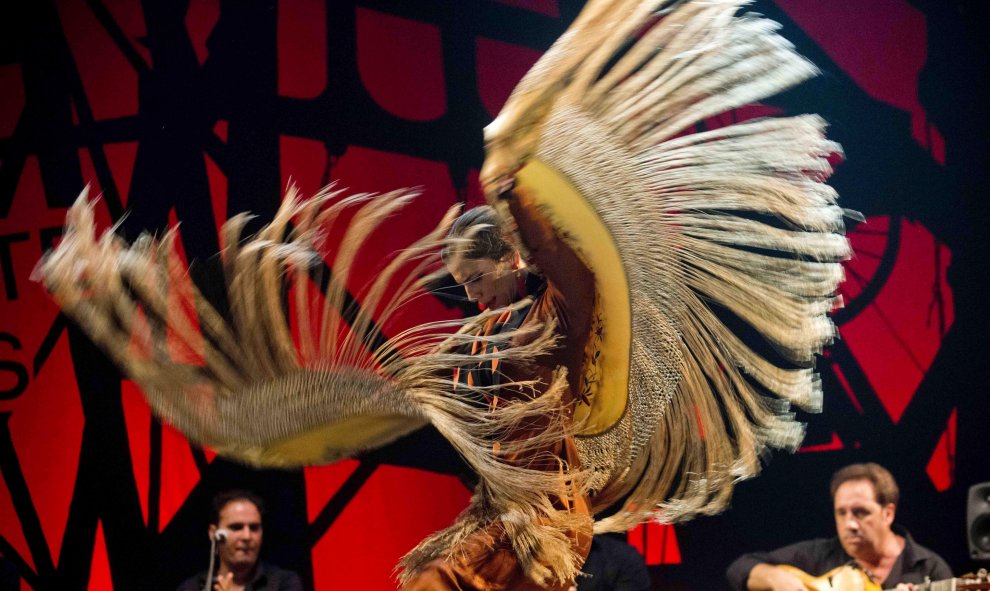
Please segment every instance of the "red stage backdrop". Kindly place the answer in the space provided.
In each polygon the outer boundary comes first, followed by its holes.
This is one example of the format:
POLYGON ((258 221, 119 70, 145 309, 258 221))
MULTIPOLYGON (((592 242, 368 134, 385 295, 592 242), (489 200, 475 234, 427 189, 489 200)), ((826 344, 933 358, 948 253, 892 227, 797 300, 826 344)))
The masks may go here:
MULTIPOLYGON (((19 571, 22 589, 168 589, 206 565, 208 500, 218 488, 253 487, 269 499, 265 553, 269 559, 299 571, 309 589, 395 589, 392 567, 421 537, 449 523, 468 502, 463 466, 429 429, 364 458, 298 471, 252 471, 197 447, 152 417, 142 397, 60 313, 30 276, 37 259, 58 239, 66 209, 86 184, 103 196, 99 214, 128 237, 177 225, 185 257, 205 262, 218 248, 217 228, 230 216, 246 209, 270 218, 290 178, 309 194, 331 181, 354 192, 420 187, 423 195, 387 228, 361 260, 367 278, 381 259, 420 235, 452 204, 481 202, 476 175, 483 158, 482 127, 493 118, 517 81, 575 16, 583 3, 571 0, 35 0, 0 8, 0 481, 0 554, 19 571)), ((658 584, 671 589, 721 589, 721 572, 736 553, 829 533, 831 524, 826 482, 832 470, 852 461, 874 460, 888 465, 902 483, 905 499, 899 516, 919 540, 943 553, 958 568, 965 568, 962 494, 969 483, 990 478, 984 455, 988 348, 977 286, 985 268, 986 238, 974 229, 983 187, 973 172, 985 146, 979 116, 984 56, 965 45, 985 7, 916 0, 762 0, 750 7, 782 23, 784 34, 823 70, 823 76, 778 98, 702 124, 709 128, 755 115, 821 112, 847 151, 834 179, 847 207, 861 210, 869 220, 849 231, 858 256, 847 264, 846 308, 835 315, 843 338, 819 361, 826 393, 824 414, 809 416, 806 446, 795 456, 775 456, 760 479, 742 486, 728 514, 673 528, 653 525, 630 532, 629 541, 643 552, 658 584)), ((416 303, 402 323, 470 313, 451 299, 428 298, 416 303)))

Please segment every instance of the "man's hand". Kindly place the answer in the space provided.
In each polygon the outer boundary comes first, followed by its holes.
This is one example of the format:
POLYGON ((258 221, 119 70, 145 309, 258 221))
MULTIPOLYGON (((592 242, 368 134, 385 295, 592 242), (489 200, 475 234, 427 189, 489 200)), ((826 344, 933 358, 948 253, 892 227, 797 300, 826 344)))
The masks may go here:
POLYGON ((214 584, 213 589, 215 591, 233 591, 233 572, 228 572, 227 574, 219 576, 215 579, 218 581, 214 584))
POLYGON ((746 584, 749 591, 809 591, 803 582, 795 575, 785 570, 769 564, 762 563, 757 565, 751 570, 746 584))
POLYGON ((895 587, 893 591, 917 591, 916 585, 909 583, 900 583, 895 587))

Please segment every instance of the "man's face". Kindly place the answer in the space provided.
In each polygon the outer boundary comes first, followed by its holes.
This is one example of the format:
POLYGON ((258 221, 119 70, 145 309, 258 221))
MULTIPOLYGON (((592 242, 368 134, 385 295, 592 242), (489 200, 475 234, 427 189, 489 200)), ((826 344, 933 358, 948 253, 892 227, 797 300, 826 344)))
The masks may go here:
POLYGON ((464 287, 468 299, 479 303, 482 309, 492 309, 510 305, 516 298, 517 287, 515 270, 517 265, 513 264, 516 257, 510 255, 504 259, 497 261, 488 258, 472 259, 459 256, 452 257, 447 264, 448 270, 456 281, 464 287))
POLYGON ((209 533, 213 535, 218 527, 228 530, 228 540, 220 545, 219 555, 221 562, 230 568, 237 567, 241 568, 253 566, 257 562, 263 535, 260 512, 253 502, 245 499, 237 499, 226 504, 220 511, 218 525, 211 525, 209 533))
POLYGON ((842 546, 848 554, 854 558, 876 555, 880 549, 880 543, 889 532, 894 517, 895 507, 892 503, 882 507, 877 501, 873 484, 867 480, 860 479, 843 482, 837 489, 834 498, 834 513, 837 532, 842 546))

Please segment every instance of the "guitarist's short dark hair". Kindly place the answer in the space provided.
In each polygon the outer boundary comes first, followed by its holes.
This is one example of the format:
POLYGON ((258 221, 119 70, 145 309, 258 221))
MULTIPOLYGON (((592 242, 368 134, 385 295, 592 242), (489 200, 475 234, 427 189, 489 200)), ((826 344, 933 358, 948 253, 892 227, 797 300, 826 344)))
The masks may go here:
POLYGON ((842 468, 833 475, 830 486, 830 493, 833 499, 839 486, 845 482, 852 480, 868 480, 873 486, 876 500, 882 507, 891 504, 897 505, 899 500, 899 488, 893 476, 888 470, 876 463, 857 463, 842 468))

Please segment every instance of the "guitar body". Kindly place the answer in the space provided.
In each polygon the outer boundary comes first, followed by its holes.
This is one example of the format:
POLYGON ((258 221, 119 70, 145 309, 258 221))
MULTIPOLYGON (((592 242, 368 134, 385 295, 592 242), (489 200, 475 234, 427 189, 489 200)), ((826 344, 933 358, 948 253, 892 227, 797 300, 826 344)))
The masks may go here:
POLYGON ((820 576, 813 576, 795 567, 787 565, 779 565, 779 567, 798 577, 804 584, 808 591, 882 591, 880 585, 874 581, 861 569, 846 565, 835 568, 820 576))
MULTIPOLYGON (((840 566, 820 576, 813 576, 795 567, 788 565, 777 565, 802 581, 807 591, 883 591, 880 585, 876 582, 862 569, 849 565, 840 566)), ((990 576, 985 569, 981 569, 978 573, 965 575, 960 578, 933 581, 927 580, 923 583, 916 585, 917 591, 990 591, 990 576)))

